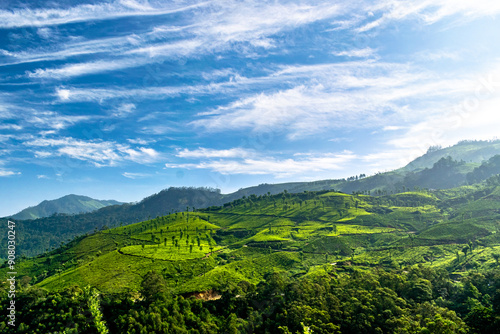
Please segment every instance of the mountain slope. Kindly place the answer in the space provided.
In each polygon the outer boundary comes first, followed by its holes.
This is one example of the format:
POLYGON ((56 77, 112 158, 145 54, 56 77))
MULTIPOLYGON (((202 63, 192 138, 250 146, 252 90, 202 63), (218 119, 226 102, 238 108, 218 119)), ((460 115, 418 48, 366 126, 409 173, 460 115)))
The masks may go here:
POLYGON ((427 153, 411 162, 401 170, 406 171, 417 171, 426 168, 431 168, 435 163, 441 159, 449 156, 458 161, 464 161, 470 163, 481 163, 495 155, 500 154, 500 140, 496 140, 492 141, 462 141, 455 145, 446 148, 432 147, 429 149, 427 153))
POLYGON ((65 246, 43 256, 28 260, 18 269, 21 274, 36 278, 40 287, 53 290, 75 285, 92 285, 104 292, 131 291, 139 289, 141 280, 150 269, 162 274, 170 290, 175 294, 215 290, 244 281, 256 284, 264 280, 270 269, 286 272, 290 276, 305 276, 327 270, 348 270, 352 266, 363 268, 380 267, 391 268, 406 265, 425 264, 459 274, 474 267, 478 270, 488 270, 496 266, 494 255, 500 251, 500 238, 498 234, 500 214, 500 177, 493 177, 485 185, 457 188, 452 190, 407 192, 393 195, 376 197, 324 191, 295 194, 285 193, 274 195, 252 196, 206 210, 176 213, 127 226, 119 227, 76 239, 65 246))
MULTIPOLYGON (((57 215, 18 223, 18 228, 22 230, 19 236, 21 243, 17 249, 23 255, 34 256, 54 247, 58 247, 60 243, 79 234, 86 233, 105 227, 112 227, 131 224, 175 212, 219 206, 244 197, 270 195, 274 195, 286 191, 290 193, 301 193, 308 191, 337 190, 348 194, 359 193, 374 195, 389 195, 416 189, 445 189, 480 182, 500 170, 500 162, 498 158, 492 158, 482 164, 466 162, 447 155, 451 152, 458 152, 465 157, 463 152, 467 151, 468 157, 485 157, 495 152, 500 144, 496 142, 463 142, 449 148, 437 150, 427 154, 424 160, 428 162, 437 157, 442 157, 429 168, 409 171, 404 168, 392 172, 380 173, 369 177, 331 180, 325 180, 310 182, 296 182, 277 184, 264 184, 239 190, 230 194, 221 194, 219 190, 202 188, 170 188, 148 197, 138 203, 108 206, 91 213, 72 215, 57 215)), ((0 244, 0 253, 5 247, 0 244)))
POLYGON ((45 200, 36 206, 27 208, 12 216, 12 218, 21 220, 42 218, 50 216, 56 213, 69 214, 73 214, 89 212, 108 206, 121 204, 123 203, 113 200, 98 200, 85 196, 74 195, 72 194, 53 200, 45 200))

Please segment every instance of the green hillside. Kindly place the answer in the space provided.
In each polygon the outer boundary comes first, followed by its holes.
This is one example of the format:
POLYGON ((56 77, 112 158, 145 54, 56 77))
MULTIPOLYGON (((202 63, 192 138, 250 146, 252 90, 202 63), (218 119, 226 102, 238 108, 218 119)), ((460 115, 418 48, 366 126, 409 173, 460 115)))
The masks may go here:
POLYGON ((92 285, 103 291, 127 291, 137 289, 145 273, 153 268, 163 273, 171 289, 177 293, 182 293, 218 289, 229 282, 246 281, 257 284, 271 268, 303 275, 318 267, 333 262, 342 267, 347 263, 361 267, 427 264, 458 273, 465 271, 470 263, 485 269, 493 267, 495 262, 491 254, 496 251, 500 214, 500 204, 496 196, 500 191, 493 178, 488 185, 433 192, 423 191, 376 197, 323 191, 246 197, 221 206, 214 206, 201 211, 176 213, 134 224, 101 231, 90 236, 78 238, 51 253, 25 262, 26 275, 37 277, 38 286, 52 290, 79 283, 92 285), (456 251, 460 251, 471 242, 472 254, 457 261, 456 251), (55 274, 54 270, 61 269, 60 263, 64 263, 64 271, 55 274), (434 251, 437 257, 432 262, 428 259, 434 251))
POLYGON ((48 217, 55 214, 73 214, 84 213, 94 211, 107 206, 114 205, 119 205, 124 203, 112 200, 97 200, 86 196, 68 195, 58 199, 52 200, 45 200, 36 206, 27 208, 12 216, 13 219, 24 220, 48 217))
MULTIPOLYGON (((91 235, 78 237, 50 253, 21 260, 16 266, 24 297, 40 316, 44 315, 47 300, 53 300, 51 310, 73 303, 71 308, 84 310, 91 306, 87 300, 99 303, 97 291, 105 298, 97 309, 105 312, 94 319, 105 319, 112 332, 184 332, 168 327, 173 325, 206 333, 247 332, 280 332, 279 328, 304 333, 307 326, 320 333, 355 333, 365 326, 368 334, 376 327, 383 332, 415 328, 411 333, 434 333, 440 327, 449 328, 442 333, 479 333, 484 326, 493 330, 500 316, 495 313, 500 296, 500 283, 491 277, 500 277, 498 262, 500 258, 500 176, 495 176, 480 184, 445 190, 420 190, 380 196, 354 195, 331 191, 253 195, 207 209, 174 213, 130 225, 104 229, 91 235), (325 304, 314 302, 314 294, 331 295, 332 300, 325 304), (140 316, 147 308, 158 320, 145 320, 140 316), (356 309, 356 300, 373 307, 356 309), (365 322, 355 317, 360 314, 369 317, 365 322), (335 306, 345 315, 335 313, 335 306), (392 310, 390 314, 379 316, 387 310, 392 310), (168 318, 177 311, 178 317, 168 318), (350 321, 344 321, 348 313, 350 321)), ((33 322, 32 317, 20 316, 26 327, 41 333, 47 328, 64 328, 79 332, 74 323, 92 333, 95 325, 82 322, 64 308, 58 311, 75 320, 70 327, 40 318, 33 322)), ((9 269, 6 262, 0 270, 4 276, 9 269)))
MULTIPOLYGON (((500 171, 498 156, 494 156, 481 164, 474 162, 463 161, 448 154, 457 153, 459 157, 465 157, 463 152, 467 152, 468 156, 478 160, 496 152, 498 142, 463 142, 449 148, 435 150, 414 161, 432 161, 439 157, 430 167, 412 171, 405 168, 390 172, 382 173, 367 177, 363 175, 353 176, 346 179, 316 181, 312 182, 297 182, 277 184, 264 184, 239 190, 230 194, 221 194, 220 190, 200 188, 169 188, 146 198, 137 203, 108 206, 89 213, 71 215, 59 214, 48 217, 18 222, 20 244, 17 251, 26 256, 34 256, 57 247, 62 243, 84 233, 90 233, 97 230, 131 224, 172 213, 194 208, 198 209, 214 206, 219 206, 245 197, 275 195, 286 191, 290 193, 302 193, 306 191, 318 191, 335 190, 350 194, 359 193, 370 195, 389 195, 419 189, 446 189, 481 182, 500 171)), ((0 234, 0 254, 5 254, 4 236, 0 234)))
POLYGON ((487 141, 465 140, 455 145, 446 148, 434 147, 430 148, 427 153, 411 162, 402 169, 405 171, 416 171, 431 167, 442 158, 451 157, 455 160, 470 163, 481 163, 500 153, 500 140, 487 141))

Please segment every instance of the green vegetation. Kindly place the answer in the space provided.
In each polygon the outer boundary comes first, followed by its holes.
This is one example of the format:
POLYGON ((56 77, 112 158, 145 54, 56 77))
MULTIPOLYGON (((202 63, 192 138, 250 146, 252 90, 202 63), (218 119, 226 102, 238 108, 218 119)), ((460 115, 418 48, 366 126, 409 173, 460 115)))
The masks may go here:
POLYGON ((497 233, 500 227, 500 203, 494 200, 500 185, 499 177, 493 177, 480 187, 431 192, 420 190, 385 196, 350 195, 331 191, 292 193, 245 197, 223 205, 202 210, 176 213, 134 224, 104 230, 89 236, 80 237, 45 255, 23 261, 18 270, 32 279, 30 283, 51 290, 89 284, 103 292, 132 291, 137 289, 146 272, 153 269, 161 273, 174 293, 186 293, 221 288, 229 282, 247 281, 256 284, 272 269, 289 271, 291 275, 305 275, 324 265, 343 266, 347 263, 360 268, 379 266, 387 268, 399 268, 410 265, 424 264, 462 275, 471 268, 479 271, 492 269, 497 262, 492 255, 500 245, 497 233), (462 251, 465 246, 471 249, 467 254, 462 251))
MULTIPOLYGON (((357 192, 349 194, 331 190, 254 194, 199 210, 186 206, 187 210, 129 224, 111 224, 90 234, 75 237, 51 251, 35 257, 23 258, 17 263, 19 296, 18 333, 64 332, 69 333, 358 333, 496 333, 500 319, 500 175, 495 174, 481 183, 443 190, 404 186, 392 194, 382 190, 357 192)), ((445 171, 464 164, 445 158, 438 161, 432 169, 445 171)), ((0 331, 10 333, 5 322, 0 322, 0 331)), ((9 271, 5 262, 0 268, 0 273, 4 275, 9 271)), ((147 200, 160 205, 156 197, 147 200)))
MULTIPOLYGON (((149 271, 144 275, 137 292, 113 293, 100 293, 94 289, 73 287, 51 292, 36 286, 22 289, 17 295, 17 329, 7 325, 3 319, 0 325, 2 333, 187 333, 318 333, 322 334, 339 333, 496 333, 500 322, 500 269, 490 270, 483 273, 469 272, 458 284, 450 279, 447 272, 422 266, 407 267, 399 270, 367 270, 352 268, 345 271, 340 271, 330 266, 322 266, 309 274, 298 278, 291 278, 283 271, 269 271, 258 284, 242 280, 237 283, 231 282, 218 291, 209 290, 201 293, 173 294, 164 276, 156 271, 149 271)), ((0 294, 0 303, 7 303, 6 294, 0 294)))
POLYGON ((36 206, 27 208, 12 216, 13 219, 21 220, 43 218, 59 213, 66 214, 76 214, 94 211, 107 206, 114 205, 119 205, 124 203, 112 200, 96 200, 86 196, 68 195, 55 200, 45 200, 36 206))
MULTIPOLYGON (((43 214, 54 214, 45 218, 17 222, 16 226, 19 231, 19 246, 17 251, 24 256, 35 256, 54 249, 81 234, 95 232, 99 230, 127 225, 182 211, 193 211, 200 208, 225 205, 239 199, 280 194, 286 190, 288 194, 301 194, 305 191, 318 192, 337 190, 347 194, 362 194, 376 196, 385 196, 412 191, 421 192, 422 189, 446 189, 483 181, 498 172, 498 157, 494 156, 500 153, 500 141, 465 141, 451 147, 442 149, 434 148, 404 168, 392 172, 382 173, 367 177, 363 174, 349 177, 345 179, 285 183, 281 184, 264 184, 239 190, 230 194, 221 194, 219 190, 203 188, 170 188, 148 197, 135 204, 112 205, 87 214, 63 214, 61 210, 52 208, 43 214)), ((455 194, 447 190, 436 194, 440 200, 451 199, 468 201, 467 197, 455 194)), ((266 209, 263 211, 253 212, 249 202, 246 211, 261 214, 273 214, 273 210, 266 209)), ((5 248, 4 236, 0 234, 0 254, 5 254, 5 248)), ((460 192, 474 192, 471 188, 460 187, 460 192)), ((338 213, 331 211, 332 219, 338 213)), ((76 210, 66 212, 81 212, 76 210)))

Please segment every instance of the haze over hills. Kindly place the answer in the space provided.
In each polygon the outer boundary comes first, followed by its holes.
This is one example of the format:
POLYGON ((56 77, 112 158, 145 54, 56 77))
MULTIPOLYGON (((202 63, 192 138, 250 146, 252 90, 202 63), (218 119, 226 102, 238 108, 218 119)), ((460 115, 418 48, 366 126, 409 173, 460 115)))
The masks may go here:
POLYGON ((426 168, 430 168, 438 161, 442 158, 449 156, 458 161, 463 161, 467 163, 480 163, 491 158, 492 156, 500 154, 500 140, 484 141, 464 140, 454 145, 446 148, 436 147, 430 147, 427 153, 422 156, 415 159, 402 169, 405 171, 418 171, 426 168))
POLYGON ((11 216, 12 218, 22 220, 42 218, 55 214, 70 214, 87 213, 111 205, 118 205, 124 203, 113 200, 98 200, 85 196, 70 194, 54 200, 45 200, 35 206, 27 208, 11 216))

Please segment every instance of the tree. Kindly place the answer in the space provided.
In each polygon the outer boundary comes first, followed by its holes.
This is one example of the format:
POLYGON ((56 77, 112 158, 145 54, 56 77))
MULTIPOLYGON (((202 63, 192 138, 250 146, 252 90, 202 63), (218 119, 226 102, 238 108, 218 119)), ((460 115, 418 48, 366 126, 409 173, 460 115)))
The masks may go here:
POLYGON ((469 246, 464 246, 462 249, 463 254, 464 252, 465 257, 465 259, 469 250, 469 246))
POLYGON ((141 283, 141 293, 146 299, 146 300, 150 302, 158 298, 166 292, 166 283, 163 277, 155 271, 149 271, 144 277, 141 283))
POLYGON ((495 260, 496 261, 496 265, 498 266, 500 258, 500 254, 498 253, 493 253, 492 256, 495 260))

